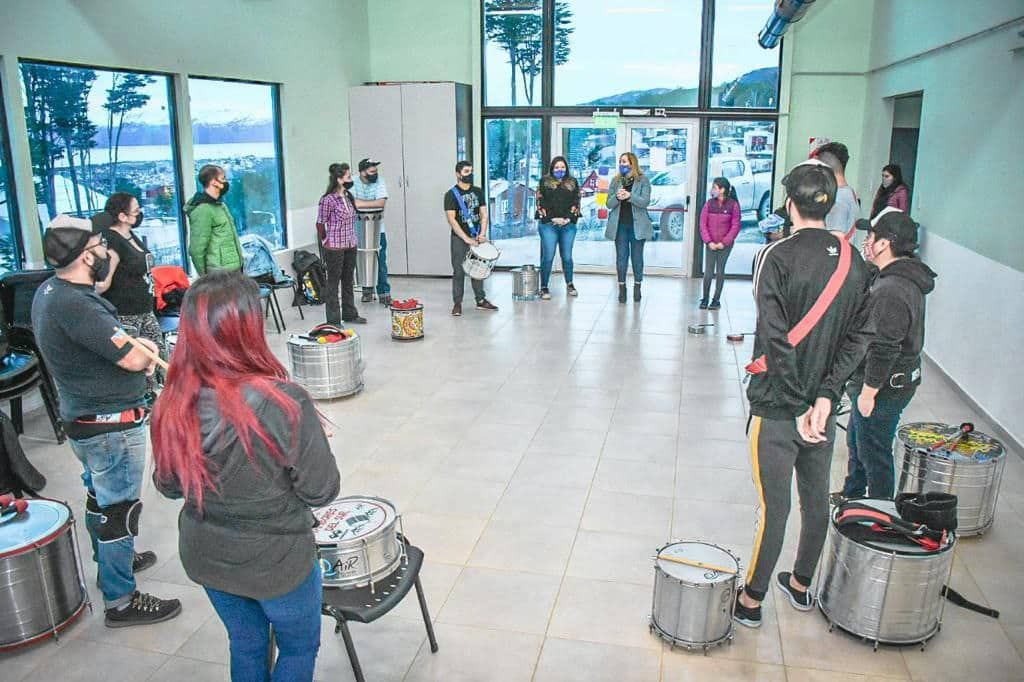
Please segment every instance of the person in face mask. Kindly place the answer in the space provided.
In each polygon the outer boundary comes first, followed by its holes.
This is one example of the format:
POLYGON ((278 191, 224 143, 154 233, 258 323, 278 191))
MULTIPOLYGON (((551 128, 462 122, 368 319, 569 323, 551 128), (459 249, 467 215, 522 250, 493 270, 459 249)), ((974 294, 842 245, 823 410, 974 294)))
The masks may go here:
POLYGON ((550 300, 549 282, 557 246, 560 252, 567 294, 576 297, 578 293, 573 283, 573 266, 572 253, 576 232, 576 224, 579 218, 580 192, 579 182, 569 173, 566 159, 560 155, 551 160, 548 174, 542 178, 536 194, 537 204, 536 217, 539 221, 538 229, 541 241, 541 299, 550 300))
POLYGON ((618 278, 618 303, 626 303, 626 274, 629 263, 632 262, 634 282, 633 295, 634 302, 640 302, 644 266, 643 253, 645 241, 653 237, 653 227, 647 211, 651 196, 651 181, 643 174, 635 154, 628 152, 621 155, 618 160, 618 172, 612 179, 608 190, 607 207, 610 211, 605 233, 606 239, 614 240, 616 248, 616 266, 618 278))
POLYGON ((223 169, 210 163, 201 168, 198 175, 199 183, 203 189, 195 194, 185 205, 185 212, 189 221, 189 253, 196 271, 200 276, 212 269, 243 270, 244 258, 235 223, 223 199, 231 187, 223 169))
POLYGON ((353 291, 358 242, 355 231, 355 217, 356 211, 350 190, 353 186, 351 169, 348 163, 337 163, 329 165, 329 179, 326 191, 320 199, 316 224, 319 239, 322 246, 327 275, 325 295, 326 320, 328 324, 339 325, 342 321, 365 325, 366 319, 360 316, 355 304, 353 291), (342 301, 339 306, 339 286, 342 301))
POLYGON ((848 471, 841 496, 848 499, 867 496, 885 499, 892 498, 895 490, 895 475, 892 445, 901 415, 913 397, 921 379, 921 356, 924 340, 925 298, 934 288, 936 273, 914 256, 918 243, 918 227, 908 214, 891 207, 885 207, 873 221, 858 220, 856 227, 867 232, 863 247, 864 257, 879 269, 868 298, 869 326, 873 331, 864 360, 846 386, 852 405, 847 433, 849 456, 848 471))
MULTIPOLYGON (((371 158, 364 158, 358 164, 358 176, 354 177, 351 193, 354 198, 356 209, 360 212, 378 213, 384 211, 388 197, 388 190, 384 179, 380 175, 379 170, 380 162, 371 158)), ((378 273, 376 287, 376 294, 381 305, 390 306, 392 300, 387 267, 387 241, 384 224, 382 221, 380 235, 380 249, 378 253, 378 273)), ((372 302, 374 298, 374 287, 363 287, 362 302, 372 302)))
POLYGON ((704 204, 700 216, 700 233, 705 245, 705 265, 703 279, 703 294, 699 304, 700 309, 718 310, 721 306, 720 299, 724 281, 725 267, 741 225, 741 212, 735 189, 731 185, 727 178, 718 177, 713 180, 711 188, 711 198, 704 204), (714 298, 708 303, 713 278, 715 282, 714 298))
MULTIPOLYGON (((121 324, 138 330, 138 334, 150 340, 159 348, 162 357, 166 357, 163 335, 154 313, 154 292, 151 271, 154 261, 152 254, 133 230, 141 225, 144 214, 135 196, 125 192, 116 192, 109 197, 104 210, 112 224, 102 233, 108 244, 110 259, 109 273, 96 284, 96 290, 115 306, 121 324)), ((156 374, 148 378, 148 398, 152 401, 161 378, 156 374)))
POLYGON ((870 216, 872 220, 887 206, 892 207, 904 212, 909 211, 909 189, 903 180, 901 166, 894 164, 890 164, 883 167, 881 182, 874 199, 870 216))
POLYGON ((54 219, 42 237, 45 261, 57 271, 35 293, 31 310, 32 323, 39 351, 58 388, 61 415, 72 449, 84 468, 82 477, 86 490, 86 524, 98 569, 98 580, 105 607, 105 624, 109 627, 122 627, 162 622, 178 615, 182 608, 179 599, 162 599, 138 590, 133 574, 154 565, 158 559, 153 552, 135 552, 135 540, 140 527, 142 481, 146 466, 146 376, 156 368, 151 356, 160 349, 145 337, 137 340, 149 353, 128 342, 117 330, 121 326, 114 305, 95 292, 95 283, 107 280, 112 262, 104 236, 93 233, 90 221, 61 215, 54 219))

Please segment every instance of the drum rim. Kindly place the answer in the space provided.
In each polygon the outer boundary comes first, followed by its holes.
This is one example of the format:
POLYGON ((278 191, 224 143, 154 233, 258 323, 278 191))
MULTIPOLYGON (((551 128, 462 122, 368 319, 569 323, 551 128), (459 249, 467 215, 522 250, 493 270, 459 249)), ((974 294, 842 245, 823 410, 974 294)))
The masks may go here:
POLYGON ((666 543, 656 550, 654 565, 656 570, 668 578, 685 585, 689 585, 697 588, 708 587, 727 584, 732 580, 738 579, 739 574, 741 567, 740 559, 728 549, 715 543, 699 540, 679 540, 666 543), (658 557, 665 549, 671 546, 681 544, 699 544, 711 546, 724 552, 735 562, 736 573, 731 575, 724 573, 728 577, 724 580, 713 582, 694 583, 682 578, 672 575, 662 568, 661 561, 658 557))
POLYGON ((882 638, 879 634, 873 635, 869 635, 856 632, 853 628, 843 624, 832 617, 824 604, 820 600, 816 600, 819 611, 822 615, 829 623, 854 636, 866 641, 896 646, 904 646, 923 643, 929 640, 933 637, 941 630, 942 620, 941 612, 936 622, 926 635, 905 639, 900 639, 882 638))
MULTIPOLYGON (((373 496, 350 495, 338 498, 327 504, 320 507, 313 511, 315 517, 315 512, 320 509, 324 509, 348 500, 372 500, 378 502, 382 502, 391 508, 394 515, 390 522, 386 522, 379 529, 375 529, 372 533, 380 532, 381 535, 387 535, 387 529, 397 525, 401 516, 396 506, 387 499, 373 496)), ((314 527, 314 544, 319 548, 338 548, 341 543, 337 542, 329 544, 316 542, 316 530, 314 527)), ((345 542, 363 542, 369 545, 371 541, 367 540, 365 536, 361 536, 345 542)))
POLYGON ((0 643, 0 653, 5 653, 17 650, 21 648, 31 646, 39 642, 52 637, 69 627, 82 615, 87 605, 91 606, 89 601, 83 594, 81 603, 76 608, 73 613, 60 623, 51 629, 49 628, 43 632, 32 636, 27 639, 16 642, 6 643, 8 644, 0 643))
MULTIPOLYGON (((938 549, 919 552, 908 552, 895 549, 883 549, 862 543, 842 533, 836 521, 839 511, 839 506, 833 508, 830 514, 829 533, 834 533, 844 541, 849 542, 859 547, 876 553, 883 556, 890 556, 909 559, 928 559, 933 558, 953 549, 960 534, 959 531, 947 531, 947 544, 938 549)), ((877 498, 863 498, 867 499, 879 499, 877 498)), ((838 552, 838 547, 834 548, 838 552)))
POLYGON ((485 242, 482 244, 471 245, 467 253, 478 259, 486 262, 490 262, 496 260, 500 257, 500 250, 490 242, 485 242), (485 256, 484 254, 478 253, 478 250, 483 248, 487 247, 489 251, 493 251, 494 255, 491 257, 485 256))
MULTIPOLYGON (((897 429, 896 438, 908 453, 925 454, 930 457, 948 461, 950 457, 944 457, 936 453, 941 452, 951 452, 943 448, 934 452, 920 453, 916 452, 919 446, 908 444, 902 433, 915 426, 926 425, 944 426, 945 435, 951 436, 957 434, 957 426, 935 421, 917 421, 901 423, 897 429)), ((994 454, 986 454, 985 459, 978 461, 974 456, 961 454, 965 461, 973 461, 977 464, 981 464, 1004 457, 1006 453, 1006 447, 1001 440, 982 431, 972 431, 971 435, 975 437, 980 436, 984 437, 985 441, 999 446, 999 451, 994 454)), ((951 454, 956 454, 955 448, 951 454)))
POLYGON ((62 524, 46 535, 39 539, 27 541, 27 543, 11 549, 0 551, 0 560, 16 556, 40 549, 44 546, 49 545, 73 525, 75 520, 73 512, 69 505, 59 500, 51 498, 35 498, 29 500, 29 503, 36 502, 52 502, 65 508, 68 515, 62 524))
POLYGON ((703 642, 687 640, 671 635, 659 625, 653 612, 649 617, 650 625, 656 632, 660 638, 675 646, 681 646, 689 649, 691 644, 693 648, 708 648, 713 646, 717 646, 731 639, 734 636, 735 626, 730 616, 728 630, 726 634, 719 638, 703 642))

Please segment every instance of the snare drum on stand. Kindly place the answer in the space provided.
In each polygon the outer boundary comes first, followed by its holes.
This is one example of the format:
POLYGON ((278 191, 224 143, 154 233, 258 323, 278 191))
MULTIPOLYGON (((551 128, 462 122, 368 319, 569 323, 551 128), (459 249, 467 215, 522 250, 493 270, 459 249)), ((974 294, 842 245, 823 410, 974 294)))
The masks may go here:
POLYGON ((401 517, 389 501, 376 497, 351 496, 341 498, 314 511, 317 522, 314 532, 319 554, 324 588, 355 588, 369 585, 372 591, 375 582, 392 573, 405 558, 405 544, 398 536, 402 534, 401 517))
POLYGON ((490 241, 470 246, 463 262, 463 271, 473 279, 480 280, 486 279, 491 273, 501 253, 490 241))
POLYGON ((689 649, 703 649, 705 653, 712 647, 731 640, 733 633, 733 610, 738 590, 739 561, 730 551, 713 544, 702 542, 674 542, 660 548, 655 559, 655 579, 650 628, 673 647, 680 646, 689 649))
POLYGON ((0 652, 28 645, 50 637, 57 638, 59 633, 75 621, 90 604, 85 586, 75 530, 75 522, 69 507, 59 501, 44 499, 31 499, 25 512, 1 516, 0 529, 0 652))

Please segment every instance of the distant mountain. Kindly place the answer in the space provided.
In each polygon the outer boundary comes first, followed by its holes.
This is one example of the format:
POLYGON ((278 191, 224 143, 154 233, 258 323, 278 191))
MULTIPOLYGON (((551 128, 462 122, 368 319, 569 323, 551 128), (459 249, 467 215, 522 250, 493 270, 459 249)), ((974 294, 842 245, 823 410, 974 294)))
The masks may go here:
MULTIPOLYGON (((734 80, 714 86, 712 90, 712 101, 716 106, 733 107, 770 107, 776 105, 779 73, 778 67, 767 67, 748 72, 734 80)), ((698 88, 654 88, 646 90, 633 90, 602 97, 582 104, 581 106, 605 106, 626 107, 631 106, 668 107, 697 106, 698 88)))
POLYGON ((655 106, 659 107, 680 106, 695 106, 697 102, 697 88, 655 88, 646 90, 635 90, 603 97, 583 104, 582 106, 655 106))
MULTIPOLYGON (((232 122, 220 124, 193 123, 193 144, 249 143, 254 142, 272 142, 274 138, 274 127, 271 121, 236 120, 232 122)), ((120 146, 165 145, 170 143, 171 137, 169 125, 126 123, 121 131, 120 146)), ((109 146, 106 127, 101 126, 93 138, 97 146, 103 148, 109 146)))

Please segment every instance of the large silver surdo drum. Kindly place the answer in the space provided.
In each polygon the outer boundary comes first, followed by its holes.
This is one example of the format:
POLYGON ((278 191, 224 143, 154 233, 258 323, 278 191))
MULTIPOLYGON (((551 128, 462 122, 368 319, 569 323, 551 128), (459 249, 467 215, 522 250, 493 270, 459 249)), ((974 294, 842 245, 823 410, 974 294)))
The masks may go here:
MULTIPOLYGON (((835 507, 828 532, 828 546, 822 557, 817 581, 819 608, 831 623, 853 634, 877 643, 898 644, 924 643, 940 628, 944 602, 942 587, 947 583, 952 567, 955 533, 949 533, 936 551, 918 546, 873 540, 869 545, 847 537, 836 521, 839 508, 835 507)), ((895 504, 890 500, 859 499, 858 503, 866 504, 889 514, 895 514, 895 504)))
POLYGON ((394 572, 405 556, 405 545, 400 538, 401 518, 396 509, 389 501, 376 497, 350 496, 341 498, 314 511, 317 522, 314 532, 319 554, 324 586, 332 588, 354 588, 372 584, 394 572))
POLYGON ((731 638, 733 630, 733 608, 738 589, 739 561, 730 552, 716 545, 702 542, 674 542, 660 548, 655 559, 655 579, 650 628, 673 646, 706 650, 731 638))
POLYGON ((58 501, 43 499, 28 500, 27 510, 21 513, 0 515, 0 652, 28 645, 57 634, 80 616, 89 601, 76 548, 75 523, 69 508, 58 501))
POLYGON ((362 360, 361 352, 360 337, 354 334, 350 337, 336 342, 320 343, 292 334, 287 343, 293 380, 307 390, 313 399, 330 399, 354 394, 363 389, 365 364, 362 360))
POLYGON ((539 298, 539 270, 533 265, 526 265, 512 270, 513 286, 513 300, 535 300, 539 298))
POLYGON ((957 533, 962 536, 983 534, 994 522, 997 500, 1005 463, 1005 450, 1001 442, 983 433, 973 431, 965 436, 953 447, 944 447, 934 451, 927 449, 946 440, 958 432, 958 427, 940 423, 920 422, 905 424, 899 428, 897 437, 903 448, 897 492, 942 492, 957 495, 957 533))
POLYGON ((382 211, 365 212, 359 211, 356 217, 355 228, 357 240, 356 285, 363 287, 376 287, 378 275, 378 256, 380 249, 380 238, 383 228, 382 211))

